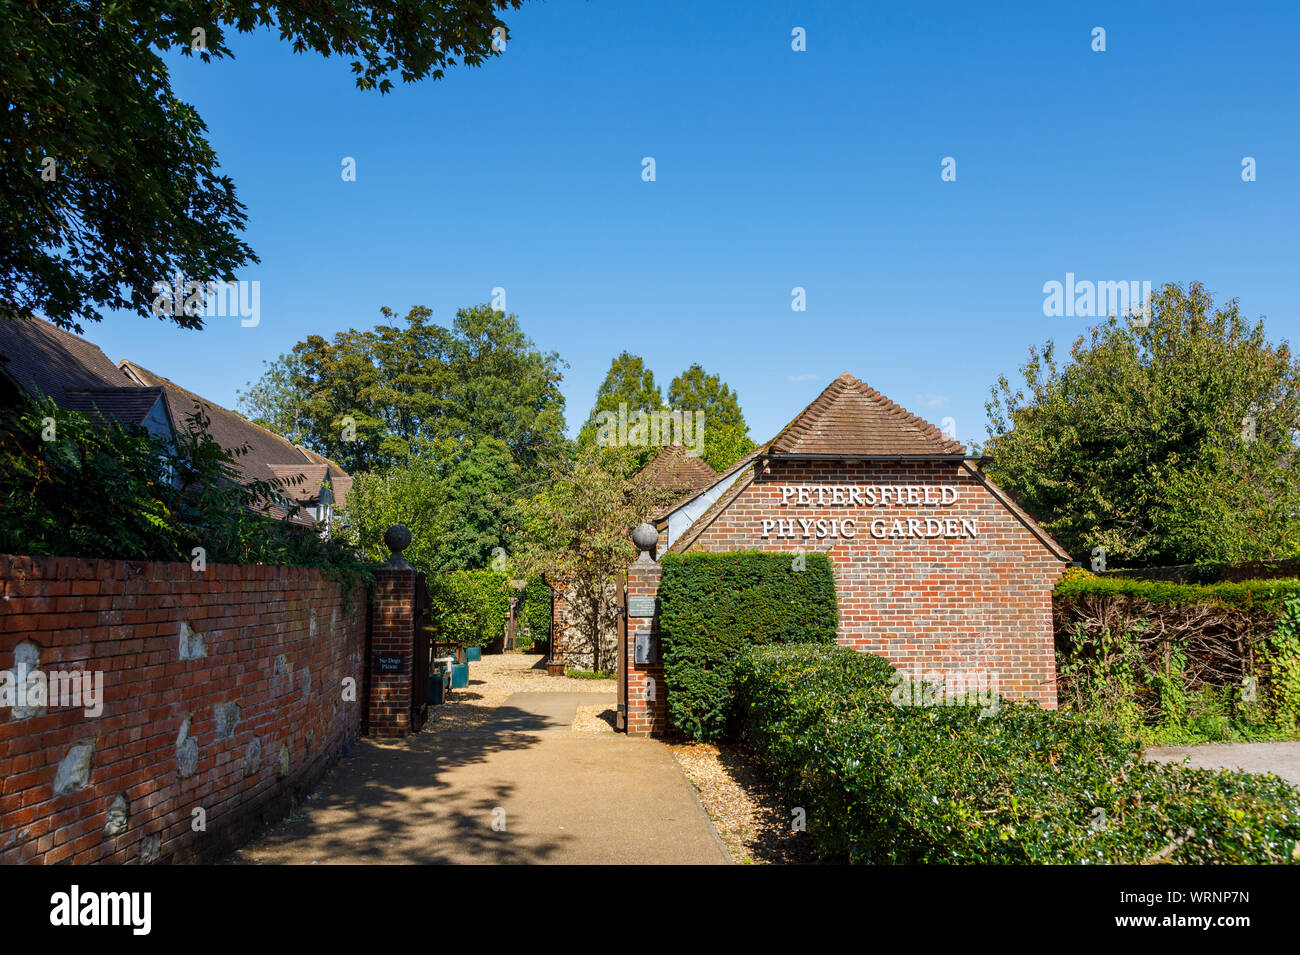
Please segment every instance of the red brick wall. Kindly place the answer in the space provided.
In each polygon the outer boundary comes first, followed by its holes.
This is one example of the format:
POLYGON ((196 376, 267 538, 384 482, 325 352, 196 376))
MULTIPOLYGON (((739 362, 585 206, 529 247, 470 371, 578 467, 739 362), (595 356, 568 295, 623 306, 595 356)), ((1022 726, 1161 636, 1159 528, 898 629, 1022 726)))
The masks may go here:
MULTIPOLYGON (((726 551, 745 549, 828 554, 836 574, 840 616, 840 644, 881 655, 906 671, 979 673, 996 678, 996 689, 1008 699, 1036 700, 1050 709, 1057 705, 1050 594, 1065 567, 995 496, 955 463, 781 462, 766 470, 705 528, 688 550, 726 551), (947 486, 956 489, 957 500, 949 506, 904 505, 866 506, 782 504, 782 485, 947 486), (976 521, 978 535, 972 538, 878 539, 871 536, 870 522, 876 518, 907 520, 932 518, 976 521), (855 538, 761 538, 763 518, 844 519, 857 520, 855 538)), ((629 726, 637 718, 629 691, 629 726)))
POLYGON ((209 564, 201 573, 184 564, 0 556, 0 670, 15 670, 14 648, 26 640, 40 647, 40 669, 103 671, 103 714, 89 718, 82 709, 47 709, 45 714, 14 720, 12 710, 0 708, 0 863, 183 861, 219 858, 318 780, 358 732, 366 603, 360 588, 345 602, 338 586, 313 569, 209 564), (61 762, 78 741, 95 742, 86 784, 55 796, 54 783, 61 762), (106 813, 119 795, 128 801, 127 825, 119 835, 105 834, 106 813), (181 623, 203 635, 203 656, 181 659, 181 623), (219 740, 215 708, 232 702, 240 708, 230 736, 219 740), (194 761, 192 774, 182 776, 182 747, 194 761), (354 701, 345 700, 344 678, 356 680, 354 701), (206 831, 194 831, 197 808, 206 812, 206 831), (188 716, 188 743, 182 744, 180 732, 188 716))

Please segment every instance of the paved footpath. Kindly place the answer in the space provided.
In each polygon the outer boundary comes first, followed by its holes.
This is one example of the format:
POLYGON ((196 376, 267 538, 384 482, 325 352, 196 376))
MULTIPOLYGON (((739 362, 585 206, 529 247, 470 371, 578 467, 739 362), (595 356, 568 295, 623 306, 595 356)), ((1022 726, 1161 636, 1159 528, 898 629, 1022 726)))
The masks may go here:
POLYGON ((1300 741, 1280 742, 1209 744, 1188 746, 1153 747, 1144 752, 1145 757, 1156 761, 1181 763, 1186 759, 1189 766, 1198 768, 1231 769, 1257 773, 1271 772, 1295 786, 1300 786, 1300 741))
POLYGON ((609 693, 517 692, 479 726, 444 727, 399 741, 362 741, 355 757, 342 759, 302 808, 231 858, 231 862, 259 864, 415 863, 726 864, 729 858, 668 749, 660 742, 614 734, 578 734, 572 728, 577 707, 615 703, 609 693))

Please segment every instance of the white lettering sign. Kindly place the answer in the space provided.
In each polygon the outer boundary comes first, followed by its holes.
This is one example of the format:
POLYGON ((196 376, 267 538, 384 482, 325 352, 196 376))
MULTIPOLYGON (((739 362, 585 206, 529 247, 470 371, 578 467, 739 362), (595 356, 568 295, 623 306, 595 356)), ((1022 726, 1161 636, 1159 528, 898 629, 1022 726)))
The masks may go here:
MULTIPOLYGON (((860 519, 870 536, 877 539, 973 538, 978 536, 977 520, 973 518, 906 517, 897 519, 879 518, 871 519, 846 517, 793 517, 789 518, 762 518, 761 537, 783 539, 801 538, 832 539, 852 539, 858 535, 860 519)), ((958 501, 958 488, 948 485, 804 485, 782 485, 780 507, 856 508, 907 507, 911 508, 950 507, 958 501)))

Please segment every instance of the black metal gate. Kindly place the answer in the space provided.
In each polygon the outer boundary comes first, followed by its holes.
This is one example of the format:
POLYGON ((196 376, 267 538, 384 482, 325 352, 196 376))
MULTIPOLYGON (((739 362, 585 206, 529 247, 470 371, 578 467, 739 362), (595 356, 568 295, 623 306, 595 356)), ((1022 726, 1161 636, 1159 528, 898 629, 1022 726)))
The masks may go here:
POLYGON ((413 625, 412 681, 410 724, 412 732, 420 732, 426 719, 428 703, 428 682, 431 669, 432 647, 430 628, 430 612, 425 573, 421 571, 416 578, 414 592, 413 625))

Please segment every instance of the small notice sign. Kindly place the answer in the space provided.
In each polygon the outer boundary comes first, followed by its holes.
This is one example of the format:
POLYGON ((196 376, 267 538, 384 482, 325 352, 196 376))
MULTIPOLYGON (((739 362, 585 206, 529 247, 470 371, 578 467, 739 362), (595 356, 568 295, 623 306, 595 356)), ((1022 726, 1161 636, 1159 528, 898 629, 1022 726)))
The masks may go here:
POLYGON ((628 617, 633 618, 646 618, 655 616, 656 598, 648 596, 629 596, 627 601, 628 605, 628 617))
POLYGON ((406 655, 399 653, 377 653, 374 658, 375 662, 374 671, 378 673, 388 673, 397 674, 404 673, 406 669, 406 655))

